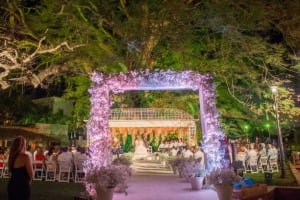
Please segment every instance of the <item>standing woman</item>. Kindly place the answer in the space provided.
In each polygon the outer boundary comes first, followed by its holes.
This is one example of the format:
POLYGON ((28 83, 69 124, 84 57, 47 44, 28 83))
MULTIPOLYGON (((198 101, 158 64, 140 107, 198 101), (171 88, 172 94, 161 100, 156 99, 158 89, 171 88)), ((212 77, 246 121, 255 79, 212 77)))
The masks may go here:
POLYGON ((8 196, 8 200, 29 200, 31 191, 30 188, 33 176, 33 169, 31 161, 29 157, 25 152, 26 152, 26 141, 24 137, 20 136, 18 136, 13 142, 11 146, 9 155, 8 164, 9 170, 11 175, 8 184, 7 188, 8 196))

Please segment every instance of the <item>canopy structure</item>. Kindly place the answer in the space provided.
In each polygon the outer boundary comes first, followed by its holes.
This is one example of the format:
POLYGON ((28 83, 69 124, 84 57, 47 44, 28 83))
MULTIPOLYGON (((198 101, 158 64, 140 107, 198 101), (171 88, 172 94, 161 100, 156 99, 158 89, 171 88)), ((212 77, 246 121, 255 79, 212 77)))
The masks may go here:
POLYGON ((196 126, 195 119, 189 114, 182 110, 170 108, 119 108, 117 109, 112 109, 109 122, 109 126, 111 131, 114 135, 121 133, 125 134, 129 132, 136 134, 151 133, 155 133, 155 135, 161 134, 164 139, 168 133, 178 133, 178 138, 186 138, 189 145, 196 145, 196 126))

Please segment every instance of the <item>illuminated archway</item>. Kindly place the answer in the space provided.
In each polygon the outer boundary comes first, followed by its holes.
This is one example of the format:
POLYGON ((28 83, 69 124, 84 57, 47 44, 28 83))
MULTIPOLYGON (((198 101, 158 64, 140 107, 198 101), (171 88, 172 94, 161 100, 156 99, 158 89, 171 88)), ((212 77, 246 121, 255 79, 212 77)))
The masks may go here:
MULTIPOLYGON (((110 164, 111 152, 111 142, 112 138, 109 129, 109 120, 110 108, 113 103, 111 94, 122 93, 129 90, 197 90, 199 94, 201 121, 203 140, 203 149, 206 155, 206 166, 209 171, 224 166, 224 156, 226 146, 221 144, 224 139, 224 133, 221 131, 218 120, 218 114, 216 108, 215 100, 213 79, 210 74, 201 74, 190 71, 183 71, 179 72, 168 70, 170 71, 156 71, 152 72, 148 71, 144 71, 140 72, 134 71, 112 75, 106 75, 94 72, 92 76, 92 86, 89 90, 91 97, 91 106, 90 118, 87 123, 87 134, 90 142, 89 146, 90 154, 90 161, 92 165, 98 167, 110 164)), ((85 170, 89 170, 87 167, 85 170)))

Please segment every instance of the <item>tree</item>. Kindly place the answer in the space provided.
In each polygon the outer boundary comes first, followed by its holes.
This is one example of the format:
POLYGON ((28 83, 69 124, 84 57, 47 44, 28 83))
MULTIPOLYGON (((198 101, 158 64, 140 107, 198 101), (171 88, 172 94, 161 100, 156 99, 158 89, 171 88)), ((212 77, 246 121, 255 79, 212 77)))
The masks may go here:
MULTIPOLYGON (((54 1, 50 0, 36 1, 21 1, 14 0, 4 2, 0 8, 1 16, 7 16, 0 19, 0 38, 1 42, 0 61, 0 78, 2 90, 16 84, 29 84, 35 87, 49 88, 53 82, 59 77, 65 80, 68 84, 65 96, 79 102, 74 115, 88 116, 84 102, 89 105, 88 99, 75 91, 84 88, 88 88, 90 83, 74 77, 89 77, 93 70, 108 74, 133 70, 148 70, 163 69, 184 70, 188 69, 202 73, 213 73, 215 76, 218 106, 223 117, 223 127, 236 133, 241 133, 241 124, 245 121, 250 121, 254 124, 259 124, 262 119, 274 119, 272 107, 272 97, 268 87, 273 84, 281 85, 281 111, 284 125, 293 126, 299 115, 299 109, 295 108, 293 99, 295 95, 296 78, 299 73, 299 30, 298 15, 300 8, 298 1, 253 1, 249 2, 228 0, 220 1, 156 1, 150 0, 116 1, 92 0, 54 1)), ((196 104, 192 103, 187 107, 191 113, 195 111, 196 104)), ((167 96, 161 102, 170 103, 167 96)), ((159 99, 155 96, 154 102, 158 103, 159 99)), ((77 122, 83 119, 75 117, 77 122)), ((183 97, 180 102, 187 101, 183 97)))

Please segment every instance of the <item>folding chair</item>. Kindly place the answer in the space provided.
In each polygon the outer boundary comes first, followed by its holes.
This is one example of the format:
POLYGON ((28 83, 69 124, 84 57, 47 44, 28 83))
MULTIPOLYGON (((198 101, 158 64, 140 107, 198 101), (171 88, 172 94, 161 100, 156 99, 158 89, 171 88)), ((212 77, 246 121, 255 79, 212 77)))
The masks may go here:
POLYGON ((75 177, 74 179, 75 183, 82 183, 84 179, 85 175, 84 171, 83 170, 83 164, 84 160, 77 160, 75 163, 75 177))
POLYGON ((45 178, 46 181, 55 181, 56 179, 56 162, 52 161, 46 161, 45 164, 46 169, 45 178))
POLYGON ((43 180, 45 170, 44 172, 44 162, 41 160, 35 160, 33 161, 33 165, 34 173, 33 180, 41 180, 39 181, 43 180))
POLYGON ((251 157, 253 158, 249 158, 247 167, 250 171, 252 173, 258 173, 258 170, 257 157, 251 157))
POLYGON ((3 160, 4 166, 3 164, 4 167, 2 171, 2 178, 9 178, 10 175, 8 165, 8 160, 3 160))
POLYGON ((266 172, 268 169, 268 157, 266 156, 262 156, 259 158, 258 165, 258 171, 262 172, 266 172))
POLYGON ((247 171, 246 160, 246 155, 238 155, 236 161, 241 161, 242 162, 242 166, 243 166, 245 173, 247 171))
POLYGON ((58 164, 59 165, 58 180, 60 182, 69 182, 71 178, 72 180, 73 178, 72 167, 72 163, 65 161, 59 161, 58 164))
POLYGON ((279 172, 278 165, 278 161, 277 157, 270 157, 269 160, 269 167, 270 171, 275 172, 279 172))

